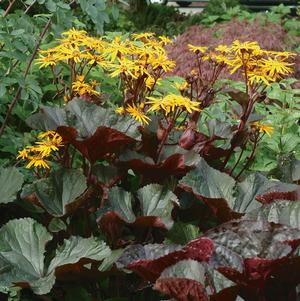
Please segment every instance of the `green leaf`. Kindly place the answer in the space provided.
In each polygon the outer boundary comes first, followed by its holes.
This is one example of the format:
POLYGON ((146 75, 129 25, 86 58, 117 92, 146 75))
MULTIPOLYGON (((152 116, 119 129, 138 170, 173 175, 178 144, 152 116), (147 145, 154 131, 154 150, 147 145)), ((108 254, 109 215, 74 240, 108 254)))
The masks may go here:
POLYGON ((110 256, 106 257, 101 264, 99 268, 99 272, 100 270, 101 272, 109 270, 116 261, 120 258, 124 251, 124 249, 115 249, 117 250, 112 250, 110 256))
POLYGON ((213 168, 208 165, 202 157, 195 169, 188 173, 180 182, 181 185, 187 186, 191 188, 195 194, 211 199, 225 199, 231 205, 234 201, 234 193, 235 181, 232 177, 213 168))
POLYGON ((196 226, 191 224, 187 224, 180 222, 175 222, 173 226, 168 232, 166 235, 167 240, 167 244, 168 242, 178 244, 182 244, 182 245, 186 244, 190 241, 199 237, 200 235, 199 227, 196 226))
POLYGON ((27 282, 36 293, 41 294, 47 293, 51 288, 54 282, 53 274, 47 276, 45 273, 44 256, 46 243, 52 239, 52 235, 47 232, 46 228, 39 224, 31 218, 25 218, 21 219, 11 220, 0 229, 0 286, 10 287, 12 283, 27 282))
POLYGON ((61 218, 54 217, 50 222, 48 226, 49 231, 53 233, 56 232, 63 231, 61 230, 66 230, 67 228, 67 227, 63 220, 59 219, 61 218))
POLYGON ((23 176, 15 167, 9 167, 7 168, 0 168, 0 203, 8 203, 14 201, 16 197, 17 193, 21 188, 24 181, 23 176))
POLYGON ((117 20, 119 16, 119 9, 117 5, 113 5, 111 11, 112 15, 114 20, 117 20))
POLYGON ((298 201, 277 201, 271 204, 267 204, 258 209, 251 211, 245 216, 252 219, 256 219, 269 222, 273 222, 279 224, 286 225, 291 227, 300 229, 300 200, 298 201))
POLYGON ((109 210, 115 212, 120 215, 120 217, 129 223, 133 223, 134 222, 136 218, 134 212, 133 214, 132 205, 132 194, 118 187, 114 187, 110 190, 109 195, 109 210))
POLYGON ((171 266, 167 268, 162 272, 160 278, 158 279, 165 278, 173 277, 178 278, 182 278, 194 280, 204 283, 205 281, 205 266, 201 263, 195 260, 189 259, 185 260, 182 260, 171 266))
POLYGON ((101 241, 96 238, 92 237, 86 238, 72 236, 69 240, 64 240, 63 246, 58 247, 55 256, 50 263, 48 270, 48 274, 55 270, 57 267, 69 264, 74 264, 78 262, 82 258, 99 261, 103 260, 111 254, 110 248, 106 244, 105 242, 101 241))
POLYGON ((5 225, 0 230, 0 287, 9 287, 13 285, 24 287, 24 283, 28 283, 35 294, 47 294, 51 289, 55 282, 55 271, 57 267, 61 267, 65 265, 76 264, 83 258, 90 260, 100 261, 109 256, 110 256, 110 249, 105 243, 93 237, 85 238, 72 236, 56 249, 55 257, 51 261, 48 268, 45 265, 45 245, 52 239, 52 235, 48 233, 45 227, 30 218, 12 220, 5 225))
POLYGON ((87 188, 86 181, 85 177, 80 170, 70 169, 62 169, 51 173, 49 178, 40 180, 34 183, 35 192, 39 200, 45 209, 52 215, 57 217, 65 215, 68 211, 68 206, 77 200, 75 199, 80 196, 87 188))
POLYGON ((141 204, 142 216, 152 216, 159 217, 160 219, 165 225, 168 230, 173 226, 173 221, 171 215, 174 205, 175 204, 179 204, 177 197, 174 193, 166 189, 162 186, 158 184, 150 184, 138 190, 137 194, 141 204))
POLYGON ((116 114, 113 110, 104 108, 80 99, 71 100, 64 109, 42 106, 42 112, 33 115, 26 121, 28 125, 35 129, 44 130, 55 130, 60 126, 68 126, 73 127, 77 130, 79 138, 86 138, 92 136, 99 127, 105 127, 114 129, 119 131, 134 139, 140 138, 140 134, 138 130, 139 123, 127 116, 123 116, 116 114))

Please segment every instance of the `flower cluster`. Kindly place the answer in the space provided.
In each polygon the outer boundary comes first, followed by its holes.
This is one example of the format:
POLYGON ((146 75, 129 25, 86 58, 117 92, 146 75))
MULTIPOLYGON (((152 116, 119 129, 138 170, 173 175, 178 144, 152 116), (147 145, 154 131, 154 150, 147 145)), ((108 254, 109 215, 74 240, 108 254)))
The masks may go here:
POLYGON ((289 60, 295 54, 287 52, 278 52, 261 49, 257 42, 246 42, 234 41, 232 45, 220 45, 211 50, 205 46, 188 45, 189 49, 195 53, 198 62, 199 70, 192 73, 185 83, 175 85, 179 94, 166 95, 154 94, 156 86, 158 86, 164 75, 175 67, 175 63, 168 58, 165 46, 173 42, 164 36, 157 37, 152 33, 133 34, 129 37, 120 36, 108 37, 92 37, 82 30, 71 29, 63 34, 56 47, 40 51, 40 56, 37 62, 43 67, 51 66, 53 68, 60 63, 66 64, 70 70, 70 82, 62 88, 65 100, 69 100, 76 96, 100 97, 99 84, 94 80, 87 79, 92 68, 99 68, 107 72, 110 77, 119 77, 123 94, 123 102, 121 107, 115 111, 120 114, 128 114, 142 124, 149 124, 150 118, 146 114, 161 113, 166 117, 178 118, 180 114, 184 112, 188 114, 199 111, 210 104, 209 91, 202 83, 207 83, 211 88, 224 68, 229 68, 231 73, 237 72, 239 69, 244 75, 247 88, 254 95, 260 88, 280 79, 292 72, 292 64, 289 60), (208 79, 203 75, 202 64, 205 60, 211 62, 212 76, 208 79))
POLYGON ((248 82, 252 85, 261 84, 268 85, 271 83, 281 79, 286 76, 292 73, 292 63, 288 60, 296 54, 289 52, 269 51, 261 48, 257 42, 241 42, 237 40, 232 43, 232 46, 220 45, 211 51, 208 51, 208 47, 189 45, 190 50, 202 58, 203 61, 210 60, 218 64, 223 64, 229 69, 231 74, 241 70, 248 82))
POLYGON ((38 140, 34 146, 28 146, 19 152, 17 159, 29 160, 25 168, 41 168, 50 169, 50 163, 47 159, 53 156, 53 154, 59 150, 63 145, 62 137, 54 131, 46 131, 48 132, 43 132, 38 135, 39 142, 38 140))

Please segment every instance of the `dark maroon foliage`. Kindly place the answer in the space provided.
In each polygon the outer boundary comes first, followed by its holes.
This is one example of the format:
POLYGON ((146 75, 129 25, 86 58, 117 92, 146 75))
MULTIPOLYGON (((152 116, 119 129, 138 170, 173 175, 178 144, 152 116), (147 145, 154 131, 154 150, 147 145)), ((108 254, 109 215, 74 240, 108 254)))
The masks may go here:
POLYGON ((62 136, 64 141, 70 143, 77 149, 93 164, 96 160, 101 159, 106 155, 111 154, 121 149, 122 147, 127 146, 135 142, 133 138, 129 137, 123 133, 116 130, 112 128, 105 127, 101 127, 97 128, 96 132, 90 137, 85 139, 78 139, 78 135, 77 130, 71 127, 62 126, 57 128, 57 132, 62 136))
POLYGON ((183 278, 165 278, 159 279, 155 282, 154 289, 158 290, 165 294, 175 298, 179 301, 208 301, 210 300, 203 285, 197 281, 189 279, 183 278))
POLYGON ((270 192, 266 193, 256 196, 256 200, 264 204, 269 204, 277 200, 282 200, 295 201, 299 200, 300 196, 299 191, 289 191, 287 192, 270 192))
POLYGON ((178 176, 183 175, 190 170, 191 170, 191 166, 188 166, 186 162, 185 155, 181 154, 175 154, 170 156, 166 159, 160 162, 155 163, 153 161, 150 163, 140 159, 132 159, 127 161, 123 161, 119 162, 119 166, 127 169, 131 169, 137 174, 141 174, 151 182, 159 182, 173 175, 178 176))
POLYGON ((294 251, 300 244, 300 232, 296 229, 270 223, 242 220, 229 222, 207 232, 206 235, 212 239, 216 246, 213 261, 216 268, 224 275, 238 286, 238 294, 247 301, 259 300, 264 301, 295 300, 296 296, 296 287, 300 282, 299 272, 300 262, 300 257, 294 257, 294 251), (234 245, 237 239, 239 240, 239 245, 234 245))
POLYGON ((182 260, 188 259, 192 259, 201 262, 207 262, 212 255, 214 248, 213 242, 209 239, 205 238, 199 238, 199 239, 192 241, 180 250, 173 252, 161 257, 152 259, 143 259, 135 261, 128 265, 127 268, 137 273, 143 278, 148 281, 155 282, 159 277, 162 272, 168 267, 173 265, 178 262, 182 260))

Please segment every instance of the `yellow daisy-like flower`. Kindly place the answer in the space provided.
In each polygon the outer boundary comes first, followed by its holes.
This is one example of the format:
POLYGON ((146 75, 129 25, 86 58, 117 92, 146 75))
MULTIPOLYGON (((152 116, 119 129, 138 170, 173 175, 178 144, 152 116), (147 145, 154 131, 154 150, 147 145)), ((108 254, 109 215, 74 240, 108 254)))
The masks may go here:
POLYGON ((260 123, 261 122, 254 122, 250 125, 253 127, 258 130, 259 130, 260 133, 264 133, 268 135, 270 137, 274 129, 272 126, 260 123))
POLYGON ((27 163, 26 168, 30 169, 35 167, 40 168, 50 169, 49 161, 45 160, 45 158, 40 154, 36 154, 38 155, 30 156, 27 158, 30 160, 28 164, 27 163))
POLYGON ((37 147, 33 147, 34 151, 39 153, 43 156, 41 157, 48 157, 51 153, 53 151, 58 151, 60 146, 61 148, 63 145, 62 138, 59 134, 55 134, 52 138, 48 137, 44 140, 42 141, 36 142, 37 147))
POLYGON ((133 34, 131 35, 134 40, 137 40, 148 39, 152 38, 155 34, 151 32, 147 32, 143 33, 133 34))
POLYGON ((170 94, 166 96, 159 98, 151 97, 147 97, 150 101, 146 103, 151 105, 149 111, 155 112, 163 110, 166 114, 173 112, 177 109, 191 113, 194 111, 202 111, 199 107, 200 103, 195 101, 191 101, 189 98, 174 94, 170 94))
POLYGON ((151 119, 147 116, 145 114, 142 110, 140 106, 140 108, 134 105, 128 105, 126 108, 126 112, 127 112, 135 119, 142 124, 149 124, 149 122, 151 119))
POLYGON ((215 49, 217 51, 224 53, 230 52, 231 50, 231 48, 229 46, 221 44, 222 45, 218 45, 215 49))
POLYGON ((240 42, 239 40, 235 40, 232 45, 232 50, 237 53, 247 52, 255 50, 257 51, 261 50, 261 49, 259 45, 256 41, 252 42, 248 41, 244 42, 240 42))
POLYGON ((41 132, 38 136, 39 139, 43 139, 48 137, 52 137, 56 135, 57 133, 55 131, 49 130, 45 132, 41 132))
POLYGON ((146 86, 149 90, 152 90, 155 84, 155 81, 153 77, 152 76, 148 76, 145 82, 146 86))
POLYGON ((29 155, 30 151, 26 148, 22 149, 24 150, 18 151, 19 155, 15 158, 20 159, 27 159, 29 155))
POLYGON ((72 87, 73 91, 78 93, 80 96, 86 94, 94 95, 96 96, 100 96, 100 94, 99 92, 95 90, 96 85, 97 85, 96 81, 92 81, 91 84, 88 84, 84 82, 84 76, 78 76, 76 81, 72 83, 72 87))
POLYGON ((188 46, 189 50, 195 53, 200 53, 204 54, 207 51, 208 47, 204 46, 195 46, 191 44, 188 44, 188 46))
POLYGON ((170 39, 164 36, 159 36, 160 42, 161 45, 164 46, 172 43, 174 42, 170 39))
POLYGON ((118 107, 115 111, 116 113, 121 115, 125 113, 124 107, 122 106, 120 107, 118 107))
POLYGON ((291 63, 286 62, 277 58, 272 58, 268 57, 267 59, 262 59, 261 64, 260 66, 262 70, 270 76, 273 77, 277 76, 279 77, 283 75, 287 75, 291 73, 292 73, 293 69, 290 66, 294 65, 291 63))
POLYGON ((43 55, 39 55, 41 56, 37 59, 36 60, 36 64, 38 64, 40 65, 39 69, 50 66, 55 66, 57 64, 57 60, 55 56, 48 54, 44 56, 43 55))
POLYGON ((257 83, 261 83, 261 82, 268 86, 271 82, 275 81, 273 80, 275 79, 262 72, 258 70, 259 71, 253 72, 249 72, 248 75, 248 79, 251 84, 257 83))
POLYGON ((87 32, 84 30, 78 30, 74 28, 71 29, 67 31, 62 33, 62 35, 67 37, 73 40, 76 39, 82 39, 86 37, 87 32))
POLYGON ((182 92, 188 89, 189 85, 186 81, 185 82, 179 83, 175 83, 175 88, 181 92, 182 92))

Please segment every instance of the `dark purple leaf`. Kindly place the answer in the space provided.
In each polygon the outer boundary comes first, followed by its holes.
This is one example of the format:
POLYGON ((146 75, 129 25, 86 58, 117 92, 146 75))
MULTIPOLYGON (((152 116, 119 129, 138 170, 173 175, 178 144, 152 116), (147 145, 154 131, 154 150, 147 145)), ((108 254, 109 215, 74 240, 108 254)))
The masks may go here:
POLYGON ((203 285, 197 281, 189 279, 181 278, 163 278, 157 280, 153 288, 159 291, 172 297, 179 301, 208 301, 210 300, 203 285))

